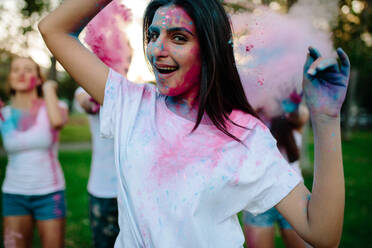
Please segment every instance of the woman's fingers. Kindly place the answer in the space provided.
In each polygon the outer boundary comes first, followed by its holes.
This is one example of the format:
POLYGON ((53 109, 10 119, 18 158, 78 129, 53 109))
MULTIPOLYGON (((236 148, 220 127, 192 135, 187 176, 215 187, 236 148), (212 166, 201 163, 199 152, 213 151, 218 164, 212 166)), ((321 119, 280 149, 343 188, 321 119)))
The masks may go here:
POLYGON ((332 70, 334 72, 339 72, 339 68, 337 60, 334 58, 318 58, 310 67, 308 71, 307 72, 309 75, 314 76, 319 72, 324 71, 328 69, 332 70))
POLYGON ((342 48, 338 48, 337 51, 337 53, 340 59, 341 64, 341 68, 340 70, 343 75, 348 76, 349 76, 350 72, 350 63, 349 59, 347 55, 343 50, 342 48))
POLYGON ((309 49, 309 53, 311 57, 315 60, 316 60, 321 57, 321 55, 319 51, 315 48, 311 47, 307 48, 309 49))
POLYGON ((310 67, 311 65, 314 61, 314 58, 313 60, 308 52, 307 56, 306 61, 304 65, 304 72, 306 73, 310 67))

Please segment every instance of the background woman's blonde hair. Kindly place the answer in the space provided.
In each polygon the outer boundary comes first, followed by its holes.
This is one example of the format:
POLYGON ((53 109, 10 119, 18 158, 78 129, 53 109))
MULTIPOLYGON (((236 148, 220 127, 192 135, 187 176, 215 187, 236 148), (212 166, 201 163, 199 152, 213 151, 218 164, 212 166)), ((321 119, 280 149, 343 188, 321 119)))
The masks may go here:
MULTIPOLYGON (((37 86, 37 94, 40 98, 41 97, 43 96, 42 91, 42 85, 45 81, 45 78, 41 71, 41 67, 30 57, 20 56, 13 56, 10 63, 10 69, 11 71, 11 67, 14 60, 22 58, 30 60, 35 64, 38 78, 41 82, 41 84, 37 86)), ((15 90, 11 88, 9 77, 10 72, 9 72, 7 81, 6 86, 6 92, 11 95, 15 95, 15 90)))

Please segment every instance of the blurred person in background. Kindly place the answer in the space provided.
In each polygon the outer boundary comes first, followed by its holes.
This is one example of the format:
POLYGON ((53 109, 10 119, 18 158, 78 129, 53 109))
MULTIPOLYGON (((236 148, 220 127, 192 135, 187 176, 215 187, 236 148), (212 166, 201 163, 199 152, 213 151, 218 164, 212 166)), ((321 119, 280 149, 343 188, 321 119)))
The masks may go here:
POLYGON ((10 96, 10 101, 8 105, 2 106, 1 113, 0 128, 4 147, 8 157, 8 161, 5 178, 2 187, 2 209, 4 234, 3 239, 5 247, 31 247, 35 222, 39 232, 42 247, 64 247, 64 239, 66 209, 65 196, 65 181, 58 158, 58 151, 59 131, 68 120, 68 110, 66 105, 59 101, 56 93, 57 83, 50 80, 44 82, 39 66, 31 58, 23 57, 17 57, 12 60, 7 84, 10 96))
MULTIPOLYGON (((284 113, 275 117, 265 123, 270 127, 271 133, 277 142, 277 146, 282 155, 289 163, 298 175, 302 177, 301 169, 299 164, 300 158, 300 153, 302 141, 302 133, 304 125, 309 121, 309 112, 306 106, 301 103, 301 96, 294 91, 288 99, 284 100, 281 105, 284 113)), ((247 244, 249 248, 274 248, 275 222, 279 226, 282 239, 287 248, 305 248, 306 244, 282 215, 274 207, 265 212, 255 216, 247 211, 243 212, 244 231, 247 244)), ((263 107, 257 112, 267 120, 268 116, 264 114, 263 107)))
MULTIPOLYGON (((92 138, 92 156, 90 174, 88 184, 90 225, 93 238, 93 243, 95 248, 105 248, 114 247, 116 238, 119 232, 118 219, 117 189, 118 183, 114 158, 114 143, 112 139, 105 139, 100 136, 100 125, 99 114, 100 106, 83 88, 79 87, 75 92, 75 100, 77 103, 76 107, 79 112, 84 111, 88 116, 92 138)), ((131 54, 126 54, 127 57, 125 67, 121 71, 126 74, 128 70, 131 59, 131 54)))

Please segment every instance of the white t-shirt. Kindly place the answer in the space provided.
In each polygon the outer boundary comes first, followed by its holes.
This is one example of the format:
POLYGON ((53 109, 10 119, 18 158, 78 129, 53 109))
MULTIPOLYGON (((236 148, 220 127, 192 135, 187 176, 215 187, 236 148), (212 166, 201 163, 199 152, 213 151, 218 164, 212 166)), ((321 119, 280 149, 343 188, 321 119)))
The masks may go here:
POLYGON ((194 123, 180 117, 169 110, 165 103, 165 97, 158 93, 152 84, 132 84, 119 74, 110 69, 105 91, 104 104, 101 110, 101 131, 103 135, 114 138, 115 160, 119 175, 119 187, 118 196, 120 232, 114 247, 158 247, 163 248, 186 247, 207 247, 222 248, 243 247, 244 237, 236 215, 240 211, 244 209, 254 214, 261 213, 274 206, 290 192, 301 180, 278 151, 276 143, 269 130, 257 119, 240 111, 233 111, 230 117, 235 122, 248 128, 244 129, 229 124, 229 131, 243 141, 245 146, 231 139, 212 125, 202 124, 190 135, 194 123))
MULTIPOLYGON (((103 198, 116 198, 117 194, 117 178, 115 165, 114 158, 114 145, 112 139, 105 139, 100 137, 99 116, 98 114, 94 115, 89 114, 88 116, 92 138, 92 157, 90 170, 90 174, 88 184, 88 192, 96 197, 103 198)), ((75 92, 75 96, 82 93, 86 93, 80 86, 75 92)), ((84 111, 80 106, 79 111, 84 111)))
MULTIPOLYGON (((19 127, 26 122, 20 110, 7 106, 1 109, 4 120, 0 120, 0 126, 4 147, 8 156, 8 163, 6 169, 6 175, 2 187, 2 191, 6 193, 29 195, 40 195, 54 192, 65 189, 65 182, 58 158, 58 140, 59 132, 53 129, 50 124, 45 103, 43 102, 36 115, 35 123, 25 130, 20 130, 19 127)), ((67 108, 66 104, 60 102, 61 107, 67 108)))

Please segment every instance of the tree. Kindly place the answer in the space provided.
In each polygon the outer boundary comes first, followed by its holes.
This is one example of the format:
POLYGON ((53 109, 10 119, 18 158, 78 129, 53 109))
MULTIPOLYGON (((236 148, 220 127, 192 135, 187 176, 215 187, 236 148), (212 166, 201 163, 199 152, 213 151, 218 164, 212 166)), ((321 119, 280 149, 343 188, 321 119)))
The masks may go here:
MULTIPOLYGON (((19 53, 23 56, 22 51, 25 51, 30 45, 30 41, 36 36, 40 36, 37 27, 38 21, 55 7, 60 4, 61 0, 17 0, 11 3, 14 8, 10 11, 9 3, 4 2, 0 2, 0 18, 1 28, 5 31, 3 36, 0 36, 0 78, 1 82, 5 82, 9 69, 10 59, 13 53, 19 53)), ((56 61, 54 57, 51 57, 51 66, 49 70, 49 78, 56 80, 58 77, 59 85, 59 93, 60 97, 66 99, 71 103, 76 85, 70 76, 66 73, 57 73, 56 66, 56 61)), ((7 100, 7 95, 5 91, 5 84, 1 84, 0 91, 0 97, 5 100, 7 100)))

